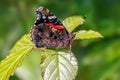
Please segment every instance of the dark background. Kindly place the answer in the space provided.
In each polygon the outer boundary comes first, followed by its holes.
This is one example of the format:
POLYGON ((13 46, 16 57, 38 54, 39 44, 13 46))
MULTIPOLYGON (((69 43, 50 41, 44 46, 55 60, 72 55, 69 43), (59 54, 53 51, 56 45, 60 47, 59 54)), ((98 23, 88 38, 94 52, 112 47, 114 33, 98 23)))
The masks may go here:
MULTIPOLYGON (((10 49, 12 48, 16 41, 20 39, 20 37, 29 32, 30 28, 34 25, 34 21, 36 20, 36 15, 35 11, 39 6, 43 6, 46 7, 52 11, 61 21, 66 18, 73 15, 78 15, 85 16, 86 18, 86 23, 80 27, 76 29, 76 31, 83 30, 87 30, 91 29, 99 32, 105 37, 102 39, 80 40, 78 40, 74 41, 72 50, 77 58, 79 63, 79 68, 78 75, 76 79, 77 80, 120 80, 120 0, 1 0, 0 3, 0 60, 4 59, 7 55, 10 49)), ((16 74, 9 79, 11 80, 21 80, 21 79, 18 74, 16 74)))

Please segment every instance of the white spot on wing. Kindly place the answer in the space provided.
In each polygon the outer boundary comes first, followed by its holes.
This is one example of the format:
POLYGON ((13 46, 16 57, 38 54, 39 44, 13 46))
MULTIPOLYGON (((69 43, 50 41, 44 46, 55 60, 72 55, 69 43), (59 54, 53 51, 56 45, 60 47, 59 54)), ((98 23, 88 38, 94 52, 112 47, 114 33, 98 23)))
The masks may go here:
POLYGON ((53 32, 57 31, 57 29, 53 28, 52 29, 53 32))
POLYGON ((43 21, 46 22, 46 20, 43 21))
POLYGON ((42 16, 43 19, 46 19, 46 16, 42 16))
POLYGON ((55 19, 57 17, 55 16, 48 16, 48 19, 55 19))
POLYGON ((38 11, 42 11, 43 9, 43 7, 40 7, 36 10, 38 11))

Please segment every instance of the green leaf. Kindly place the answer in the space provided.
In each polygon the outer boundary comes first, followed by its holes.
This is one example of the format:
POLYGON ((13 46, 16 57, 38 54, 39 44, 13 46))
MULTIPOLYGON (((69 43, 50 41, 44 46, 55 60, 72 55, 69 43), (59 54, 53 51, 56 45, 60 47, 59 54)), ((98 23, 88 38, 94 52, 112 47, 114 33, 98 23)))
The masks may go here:
POLYGON ((24 36, 15 44, 15 45, 10 52, 10 53, 5 59, 0 62, 0 80, 8 80, 11 74, 13 74, 15 70, 19 65, 20 67, 20 65, 24 59, 31 51, 34 45, 33 44, 30 39, 30 35, 28 34, 24 36))
POLYGON ((23 61, 21 66, 15 70, 15 73, 20 79, 25 80, 42 80, 42 77, 40 75, 41 71, 40 70, 40 60, 41 52, 39 51, 34 50, 23 60, 25 61, 23 61))
POLYGON ((76 33, 75 39, 85 39, 98 38, 103 38, 103 36, 98 32, 91 30, 85 31, 87 30, 79 30, 81 31, 77 32, 76 33))
POLYGON ((77 61, 74 55, 71 53, 67 51, 60 51, 56 52, 58 51, 55 52, 51 50, 47 51, 44 51, 46 52, 42 55, 42 59, 41 59, 42 61, 40 66, 41 66, 43 80, 71 80, 75 79, 77 72, 78 68, 77 61))
POLYGON ((63 22, 63 24, 66 28, 68 31, 69 32, 71 33, 78 25, 82 25, 85 21, 83 17, 79 16, 74 16, 66 18, 63 22))

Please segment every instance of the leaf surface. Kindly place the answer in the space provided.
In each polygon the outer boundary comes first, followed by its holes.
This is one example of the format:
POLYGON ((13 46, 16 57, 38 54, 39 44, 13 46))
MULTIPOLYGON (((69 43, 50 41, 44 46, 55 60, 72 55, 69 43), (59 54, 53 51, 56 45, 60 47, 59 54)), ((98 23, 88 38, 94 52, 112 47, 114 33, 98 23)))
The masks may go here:
POLYGON ((63 24, 66 28, 68 31, 69 32, 71 33, 74 29, 80 25, 82 25, 85 21, 83 17, 81 16, 72 16, 70 17, 69 17, 64 20, 63 19, 63 24))
POLYGON ((8 80, 11 74, 13 75, 14 72, 17 67, 20 66, 20 65, 24 59, 31 51, 34 45, 33 44, 30 39, 30 35, 28 34, 26 35, 24 35, 15 45, 12 49, 9 54, 5 59, 0 62, 0 80, 8 80))
POLYGON ((44 52, 46 53, 42 55, 42 61, 40 66, 41 66, 43 80, 71 80, 75 79, 75 77, 77 73, 78 68, 77 61, 75 57, 72 53, 70 53, 67 51, 59 51, 57 52, 56 50, 56 52, 49 50, 48 52, 44 52))
POLYGON ((87 30, 79 30, 81 31, 77 32, 76 33, 75 39, 85 39, 98 38, 103 38, 103 36, 98 32, 91 30, 85 31, 87 30))

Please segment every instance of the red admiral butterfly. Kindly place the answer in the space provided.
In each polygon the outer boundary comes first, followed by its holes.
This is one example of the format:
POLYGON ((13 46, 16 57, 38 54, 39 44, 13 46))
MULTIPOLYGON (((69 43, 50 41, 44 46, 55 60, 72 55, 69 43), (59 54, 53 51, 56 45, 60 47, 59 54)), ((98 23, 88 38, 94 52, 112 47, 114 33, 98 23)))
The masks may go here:
POLYGON ((35 22, 34 26, 31 30, 30 32, 32 40, 32 41, 38 49, 39 48, 57 48, 55 47, 60 48, 65 48, 69 46, 70 46, 70 45, 72 41, 75 36, 75 34, 69 34, 69 33, 64 26, 57 18, 53 13, 46 8, 42 7, 41 7, 37 9, 36 12, 38 16, 36 21, 35 22))

